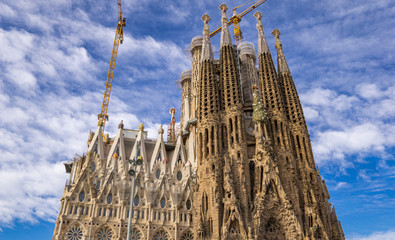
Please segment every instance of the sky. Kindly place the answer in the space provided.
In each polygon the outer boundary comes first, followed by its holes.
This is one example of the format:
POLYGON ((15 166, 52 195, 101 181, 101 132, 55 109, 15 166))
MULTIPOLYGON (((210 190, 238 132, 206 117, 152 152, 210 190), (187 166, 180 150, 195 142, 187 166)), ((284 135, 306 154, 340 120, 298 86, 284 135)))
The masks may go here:
MULTIPOLYGON (((281 1, 269 0, 257 9, 263 14, 262 23, 275 61, 274 37, 270 33, 275 27, 280 30, 283 49, 302 103, 311 138, 315 160, 331 194, 330 202, 334 205, 347 239, 356 240, 384 240, 395 239, 395 21, 395 2, 391 0, 367 0, 363 1, 339 0, 285 0, 281 1)), ((97 115, 100 111, 118 15, 116 0, 79 1, 75 0, 0 0, 0 144, 0 240, 27 239, 51 239, 67 176, 63 163, 86 152, 89 131, 97 128, 97 115)), ((118 123, 123 120, 126 128, 137 129, 140 123, 144 123, 150 137, 155 138, 160 124, 170 124, 170 107, 176 107, 179 116, 181 91, 176 87, 182 72, 191 68, 191 59, 188 49, 192 37, 202 34, 203 24, 200 18, 205 12, 211 16, 210 30, 220 26, 221 11, 217 7, 224 2, 232 9, 245 1, 189 0, 122 0, 123 15, 126 19, 124 42, 119 48, 108 114, 110 119, 105 128, 111 135, 115 135, 118 123)), ((256 20, 253 16, 254 11, 242 18, 240 25, 245 40, 257 44, 256 20)), ((219 50, 219 34, 211 39, 215 51, 219 50)))

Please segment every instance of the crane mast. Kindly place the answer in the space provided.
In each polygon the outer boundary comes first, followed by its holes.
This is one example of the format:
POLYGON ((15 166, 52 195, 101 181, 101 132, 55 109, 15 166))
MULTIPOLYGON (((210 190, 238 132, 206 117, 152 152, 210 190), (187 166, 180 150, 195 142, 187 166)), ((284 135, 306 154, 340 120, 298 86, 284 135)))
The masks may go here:
MULTIPOLYGON (((246 5, 247 4, 252 2, 250 1, 238 6, 233 9, 233 16, 230 18, 228 22, 227 21, 228 26, 234 24, 234 37, 235 39, 237 44, 240 43, 243 37, 239 26, 239 22, 240 22, 243 16, 244 16, 260 5, 267 1, 268 0, 258 0, 252 5, 241 13, 239 14, 236 13, 236 9, 246 5)), ((221 31, 222 27, 219 27, 209 34, 211 38, 221 31)))
POLYGON ((118 0, 118 13, 119 17, 115 35, 112 51, 109 68, 107 76, 106 85, 100 114, 98 114, 98 121, 99 119, 98 125, 101 126, 104 140, 107 141, 107 139, 105 139, 104 134, 105 122, 108 121, 108 116, 107 114, 110 97, 113 78, 115 67, 117 56, 118 49, 120 42, 122 45, 123 41, 123 27, 126 26, 126 20, 122 15, 121 0, 118 0))

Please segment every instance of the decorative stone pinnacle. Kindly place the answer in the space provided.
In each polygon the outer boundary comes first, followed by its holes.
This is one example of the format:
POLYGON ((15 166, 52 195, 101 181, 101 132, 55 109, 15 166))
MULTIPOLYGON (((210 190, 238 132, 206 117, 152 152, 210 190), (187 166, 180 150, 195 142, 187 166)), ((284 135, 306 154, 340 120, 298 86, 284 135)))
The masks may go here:
POLYGON ((275 40, 275 46, 277 49, 282 48, 282 45, 279 37, 280 35, 280 31, 278 29, 274 29, 272 32, 273 36, 274 34, 275 40))
POLYGON ((201 19, 204 23, 204 26, 203 35, 208 35, 210 34, 209 30, 209 26, 208 23, 211 19, 207 13, 205 14, 201 17, 201 19))
POLYGON ((285 57, 280 39, 280 32, 278 29, 274 29, 272 32, 275 38, 275 46, 277 50, 277 55, 278 55, 277 59, 278 63, 278 72, 281 73, 290 73, 290 71, 287 63, 285 57))
POLYGON ((213 59, 213 55, 211 47, 210 36, 210 32, 208 23, 211 19, 208 14, 204 14, 201 18, 204 23, 203 37, 202 46, 201 60, 199 61, 209 60, 207 59, 211 60, 213 59))
POLYGON ((211 19, 207 13, 205 13, 201 18, 201 20, 205 21, 204 22, 204 23, 208 23, 211 19))
POLYGON ((142 122, 139 126, 139 131, 144 131, 144 126, 142 122))
POLYGON ((270 50, 264 33, 261 18, 262 18, 262 14, 258 11, 254 14, 254 16, 257 20, 257 25, 256 25, 258 32, 258 53, 259 55, 263 53, 270 53, 270 50))
POLYGON ((123 121, 122 119, 118 126, 118 129, 123 129, 124 127, 123 121))
POLYGON ((101 126, 99 127, 103 126, 103 119, 100 118, 98 121, 98 126, 101 126))
POLYGON ((263 15, 258 11, 256 13, 255 12, 253 16, 257 19, 258 23, 261 23, 261 19, 263 15))
POLYGON ((164 132, 164 130, 161 124, 160 127, 158 131, 158 134, 163 134, 164 132))
POLYGON ((227 45, 232 45, 232 41, 228 26, 227 22, 228 22, 226 11, 228 8, 225 3, 224 3, 220 5, 219 8, 222 12, 222 18, 221 23, 222 21, 221 38, 220 45, 221 47, 227 45))
POLYGON ((220 5, 219 8, 221 11, 226 12, 228 9, 227 5, 224 3, 220 5))
POLYGON ((222 12, 222 22, 225 22, 223 21, 227 22, 227 16, 226 12, 228 9, 228 8, 225 3, 224 3, 220 5, 219 8, 222 12))

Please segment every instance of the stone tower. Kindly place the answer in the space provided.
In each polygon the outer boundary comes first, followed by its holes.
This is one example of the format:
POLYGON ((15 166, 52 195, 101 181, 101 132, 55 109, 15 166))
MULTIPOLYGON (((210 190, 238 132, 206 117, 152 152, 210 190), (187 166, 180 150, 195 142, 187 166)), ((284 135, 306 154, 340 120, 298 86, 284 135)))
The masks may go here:
POLYGON ((223 177, 220 171, 223 167, 222 146, 222 129, 220 111, 221 110, 218 78, 216 74, 217 68, 214 63, 210 39, 208 22, 210 21, 210 17, 206 14, 201 17, 204 23, 202 50, 200 61, 200 78, 198 90, 197 127, 197 136, 198 140, 197 147, 197 177, 200 182, 198 189, 194 196, 196 201, 195 205, 195 209, 198 213, 196 217, 197 221, 195 228, 198 237, 204 239, 215 239, 220 238, 220 230, 222 223, 223 207, 221 203, 223 196, 222 184, 223 182, 223 177))
MULTIPOLYGON (((197 76, 198 115, 196 128, 197 136, 197 186, 194 195, 194 213, 198 221, 194 229, 195 239, 344 239, 344 234, 335 212, 328 200, 330 197, 325 184, 315 166, 310 140, 303 112, 296 88, 284 54, 277 29, 273 31, 277 53, 278 66, 276 70, 262 25, 262 16, 258 11, 253 15, 257 18, 258 41, 258 59, 259 69, 255 67, 256 57, 253 45, 247 42, 236 47, 232 42, 227 24, 226 4, 219 6, 222 13, 222 23, 219 60, 213 60, 208 28, 209 16, 203 15, 204 33, 200 60, 194 56, 192 64, 192 76, 197 76)), ((192 46, 192 56, 197 47, 192 46)))
POLYGON ((252 43, 242 42, 236 47, 232 42, 227 23, 226 4, 219 6, 222 13, 222 23, 219 60, 214 59, 210 38, 209 24, 210 18, 206 13, 202 18, 204 25, 203 36, 194 37, 191 42, 192 69, 181 74, 182 91, 180 128, 175 141, 165 142, 163 137, 164 131, 160 126, 157 139, 148 139, 142 124, 138 130, 124 129, 123 121, 119 124, 117 134, 103 142, 101 127, 89 135, 87 153, 65 164, 66 170, 71 175, 65 186, 53 236, 54 240, 100 240, 126 239, 129 215, 131 215, 131 239, 167 240, 248 239, 308 240, 312 239, 341 240, 345 239, 341 225, 329 200, 330 196, 315 164, 305 118, 295 85, 279 38, 280 32, 276 29, 272 32, 275 38, 278 65, 276 70, 262 24, 262 15, 256 11, 258 36, 257 53, 252 43), (138 156, 143 160, 142 165, 137 167, 135 182, 127 172, 133 168, 129 162, 138 156), (134 195, 130 197, 133 182, 135 187, 134 195), (134 211, 128 212, 132 204, 134 211))

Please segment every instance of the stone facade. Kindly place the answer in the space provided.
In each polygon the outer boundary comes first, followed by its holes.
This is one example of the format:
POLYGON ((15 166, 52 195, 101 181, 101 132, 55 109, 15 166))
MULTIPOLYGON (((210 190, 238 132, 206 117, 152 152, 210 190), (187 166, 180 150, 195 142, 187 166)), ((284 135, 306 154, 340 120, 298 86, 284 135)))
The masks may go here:
POLYGON ((53 239, 77 240, 82 239, 126 239, 130 204, 134 204, 132 218, 131 239, 172 239, 177 240, 202 239, 313 239, 340 240, 345 238, 334 209, 328 201, 330 197, 324 181, 315 165, 310 140, 299 97, 283 52, 279 30, 273 30, 277 52, 278 68, 277 72, 263 30, 260 13, 256 12, 258 36, 258 49, 257 57, 252 43, 244 42, 237 46, 233 45, 227 24, 227 7, 223 3, 220 7, 222 18, 220 60, 214 59, 210 39, 209 23, 210 18, 207 14, 202 17, 204 24, 203 36, 193 38, 191 44, 192 70, 182 73, 181 127, 176 142, 166 143, 163 139, 163 129, 159 128, 157 140, 147 139, 143 126, 138 130, 126 130, 121 122, 116 136, 104 143, 100 126, 95 133, 90 134, 87 154, 66 164, 66 170, 71 175, 61 200, 61 207, 56 223, 53 239), (134 196, 130 198, 133 179, 127 172, 133 167, 128 162, 137 156, 142 156, 143 164, 137 167, 134 196))
POLYGON ((56 223, 53 239, 66 239, 70 240, 87 239, 100 239, 104 240, 117 239, 126 239, 130 203, 134 204, 131 239, 179 239, 188 240, 193 239, 192 225, 193 221, 192 211, 193 201, 192 181, 196 178, 191 163, 187 161, 181 134, 175 144, 166 144, 163 139, 163 128, 159 129, 157 141, 146 139, 146 134, 141 127, 139 131, 122 129, 124 124, 120 124, 118 134, 106 144, 103 140, 100 126, 88 142, 89 146, 87 154, 81 157, 77 157, 70 163, 65 164, 67 170, 70 174, 70 180, 66 185, 61 201, 61 208, 56 223), (132 202, 130 198, 132 177, 127 174, 130 168, 128 160, 137 155, 143 157, 143 164, 137 167, 135 185, 135 192, 132 202))

